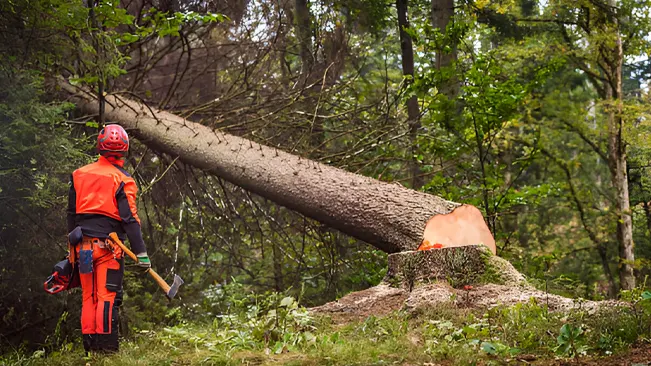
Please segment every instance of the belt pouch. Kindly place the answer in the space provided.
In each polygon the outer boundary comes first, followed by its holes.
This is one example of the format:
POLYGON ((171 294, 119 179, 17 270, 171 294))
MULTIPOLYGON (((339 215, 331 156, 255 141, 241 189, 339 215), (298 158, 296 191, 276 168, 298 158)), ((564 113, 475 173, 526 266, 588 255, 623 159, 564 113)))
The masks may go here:
POLYGON ((79 273, 84 274, 93 273, 93 255, 92 244, 89 249, 81 249, 79 252, 79 273))
POLYGON ((113 269, 107 269, 106 284, 106 289, 111 292, 118 292, 122 287, 122 279, 123 275, 121 269, 113 269))
POLYGON ((68 240, 69 242, 73 247, 81 243, 83 239, 83 233, 81 227, 78 226, 72 231, 68 234, 68 240))

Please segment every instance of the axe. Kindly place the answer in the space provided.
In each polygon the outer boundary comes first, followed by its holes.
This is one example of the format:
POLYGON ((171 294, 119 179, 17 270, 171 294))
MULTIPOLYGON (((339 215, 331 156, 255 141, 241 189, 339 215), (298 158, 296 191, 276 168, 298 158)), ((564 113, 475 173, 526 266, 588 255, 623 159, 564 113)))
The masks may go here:
MULTIPOLYGON (((173 299, 177 293, 179 288, 184 282, 181 277, 175 274, 173 283, 171 286, 166 283, 164 279, 159 276, 151 267, 147 271, 151 276, 163 290, 169 300, 173 299)), ((138 262, 137 256, 129 249, 122 243, 115 232, 109 234, 109 238, 116 244, 130 257, 135 261, 138 262)))

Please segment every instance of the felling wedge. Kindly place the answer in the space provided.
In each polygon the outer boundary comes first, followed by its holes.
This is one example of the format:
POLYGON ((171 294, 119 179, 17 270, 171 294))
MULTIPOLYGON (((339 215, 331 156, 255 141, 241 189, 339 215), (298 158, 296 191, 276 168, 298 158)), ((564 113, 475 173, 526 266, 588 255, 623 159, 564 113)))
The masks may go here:
MULTIPOLYGON (((150 275, 161 288, 165 293, 168 299, 171 300, 175 297, 178 292, 179 287, 184 283, 180 276, 175 274, 173 283, 171 286, 167 284, 165 280, 160 277, 153 269, 149 268, 147 271, 150 275)), ((137 262, 138 260, 136 255, 124 245, 118 237, 116 233, 110 233, 109 237, 112 242, 117 245, 130 257, 137 262)))

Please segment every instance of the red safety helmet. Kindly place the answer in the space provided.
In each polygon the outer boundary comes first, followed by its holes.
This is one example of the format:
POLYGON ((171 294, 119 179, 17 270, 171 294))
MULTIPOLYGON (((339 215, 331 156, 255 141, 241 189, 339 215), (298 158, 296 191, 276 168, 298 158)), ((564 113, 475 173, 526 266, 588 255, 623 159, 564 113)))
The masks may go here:
POLYGON ((129 139, 126 131, 119 125, 115 124, 111 124, 105 126, 100 132, 98 136, 98 142, 97 146, 100 154, 104 155, 106 153, 117 153, 123 157, 129 149, 129 139))

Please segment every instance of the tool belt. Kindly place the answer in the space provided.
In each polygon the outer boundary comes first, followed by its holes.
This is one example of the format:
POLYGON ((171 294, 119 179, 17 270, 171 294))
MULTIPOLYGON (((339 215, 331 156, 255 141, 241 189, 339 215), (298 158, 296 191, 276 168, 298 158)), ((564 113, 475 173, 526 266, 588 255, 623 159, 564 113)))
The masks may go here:
POLYGON ((94 251, 100 249, 105 249, 113 253, 113 259, 117 260, 121 259, 122 255, 121 250, 117 250, 110 239, 104 239, 85 237, 81 242, 78 252, 78 258, 79 274, 88 274, 93 272, 94 260, 94 251))

